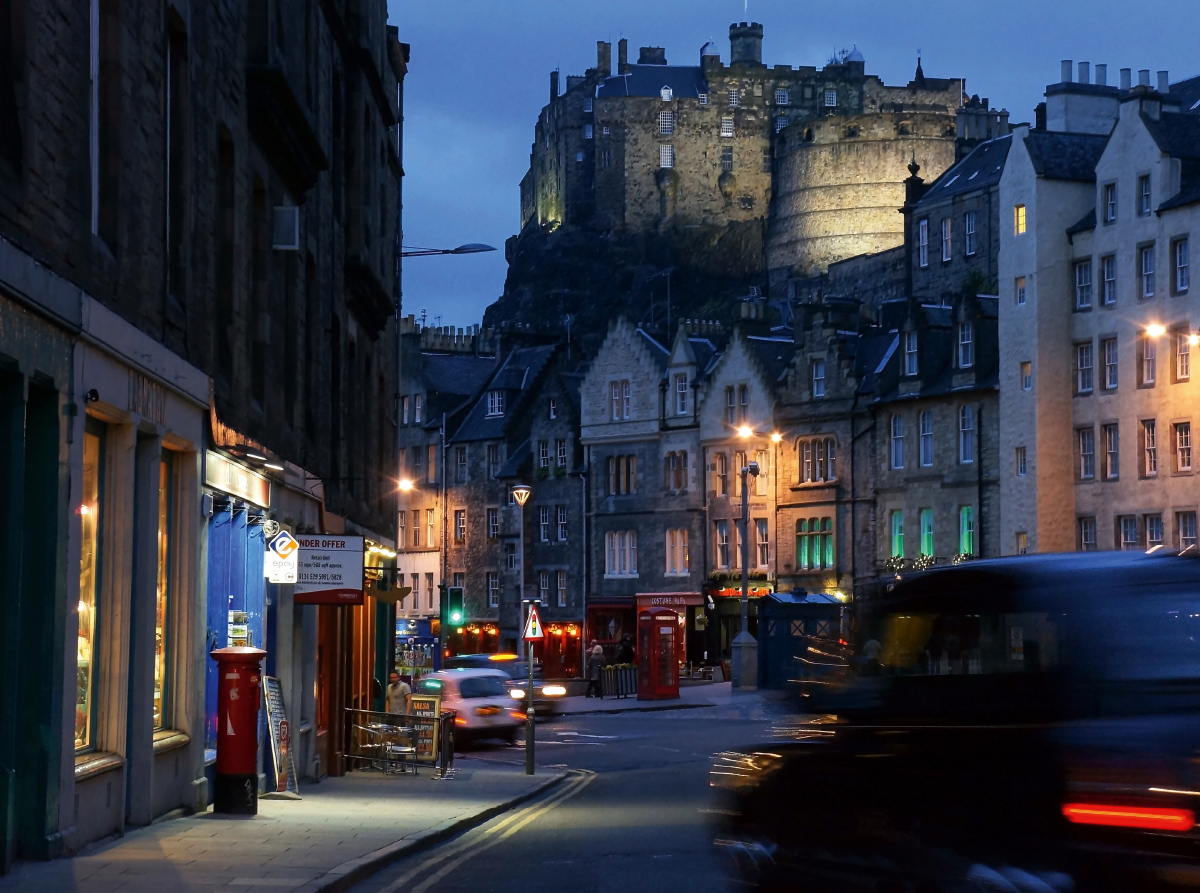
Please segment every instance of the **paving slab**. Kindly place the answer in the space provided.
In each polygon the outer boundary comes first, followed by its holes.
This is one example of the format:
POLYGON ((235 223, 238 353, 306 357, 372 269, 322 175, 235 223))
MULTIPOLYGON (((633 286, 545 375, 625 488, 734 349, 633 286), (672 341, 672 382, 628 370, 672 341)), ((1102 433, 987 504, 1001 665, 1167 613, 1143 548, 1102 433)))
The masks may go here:
POLYGON ((436 843, 500 813, 562 781, 568 773, 544 771, 529 777, 521 767, 461 760, 454 778, 438 780, 429 775, 392 777, 364 771, 302 787, 302 800, 260 800, 257 817, 225 817, 211 812, 173 819, 129 832, 123 837, 92 845, 74 857, 50 862, 19 862, 8 876, 0 877, 0 892, 33 890, 79 893, 205 893, 213 891, 313 893, 338 893, 395 860, 436 843))

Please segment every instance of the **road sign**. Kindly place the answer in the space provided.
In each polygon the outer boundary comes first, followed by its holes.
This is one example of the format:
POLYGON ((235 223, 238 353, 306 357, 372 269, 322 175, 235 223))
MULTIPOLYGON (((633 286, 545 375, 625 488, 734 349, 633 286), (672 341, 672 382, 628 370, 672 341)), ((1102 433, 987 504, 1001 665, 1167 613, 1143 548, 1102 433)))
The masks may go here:
POLYGON ((544 639, 544 633, 536 605, 531 604, 525 628, 523 638, 526 641, 534 641, 544 639))
POLYGON ((281 558, 289 558, 299 547, 298 541, 290 534, 286 531, 282 531, 269 542, 269 549, 275 553, 281 558))

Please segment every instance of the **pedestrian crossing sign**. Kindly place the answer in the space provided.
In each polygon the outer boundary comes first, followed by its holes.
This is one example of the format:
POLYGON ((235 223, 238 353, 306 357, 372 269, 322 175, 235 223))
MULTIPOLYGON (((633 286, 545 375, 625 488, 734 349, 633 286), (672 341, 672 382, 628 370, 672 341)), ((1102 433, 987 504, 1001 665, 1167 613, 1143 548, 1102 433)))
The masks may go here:
POLYGON ((523 638, 526 641, 540 640, 544 638, 544 634, 542 624, 536 606, 531 604, 529 613, 525 627, 523 638))

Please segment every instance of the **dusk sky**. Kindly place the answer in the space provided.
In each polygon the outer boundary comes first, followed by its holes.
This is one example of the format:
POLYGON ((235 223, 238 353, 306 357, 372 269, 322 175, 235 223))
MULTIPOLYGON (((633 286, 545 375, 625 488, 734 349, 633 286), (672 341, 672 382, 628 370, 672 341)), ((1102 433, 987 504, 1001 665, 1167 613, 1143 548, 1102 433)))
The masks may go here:
POLYGON ((404 262, 404 313, 428 313, 428 324, 467 326, 480 321, 484 308, 502 293, 506 269, 502 247, 519 226, 519 183, 526 169, 536 115, 548 100, 549 71, 559 67, 564 77, 595 65, 596 40, 611 40, 615 70, 617 39, 629 38, 631 63, 642 45, 664 45, 669 64, 697 64, 702 43, 713 38, 729 62, 728 25, 749 19, 764 24, 764 63, 822 66, 835 51, 857 45, 866 58, 866 71, 893 85, 908 83, 920 49, 927 76, 965 78, 967 92, 989 97, 994 108, 1008 108, 1014 122, 1029 121, 1047 83, 1058 82, 1060 59, 1108 64, 1109 84, 1117 83, 1119 68, 1169 70, 1172 82, 1200 74, 1196 37, 1200 24, 1198 0, 1008 0, 1004 3, 963 0, 797 2, 785 0, 729 0, 608 0, 600 4, 573 0, 445 0, 434 2, 389 0, 390 21, 399 26, 401 40, 412 45, 405 90, 404 227, 407 246, 447 248, 470 242, 491 243, 498 251, 476 256, 412 258, 404 262))

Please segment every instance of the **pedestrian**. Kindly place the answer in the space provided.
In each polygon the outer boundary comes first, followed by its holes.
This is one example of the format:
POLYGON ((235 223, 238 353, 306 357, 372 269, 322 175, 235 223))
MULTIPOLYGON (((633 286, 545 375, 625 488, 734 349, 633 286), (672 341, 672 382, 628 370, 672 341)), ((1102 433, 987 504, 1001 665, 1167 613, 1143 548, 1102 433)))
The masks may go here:
POLYGON ((604 660, 603 648, 593 639, 591 645, 587 663, 588 681, 585 696, 591 697, 594 688, 597 698, 602 699, 601 676, 601 670, 604 660))
POLYGON ((635 654, 631 638, 629 634, 625 634, 620 643, 618 650, 616 663, 621 664, 635 664, 635 654))
POLYGON ((403 681, 399 672, 394 670, 390 674, 387 689, 385 710, 389 713, 394 714, 410 714, 411 690, 410 686, 403 681))

